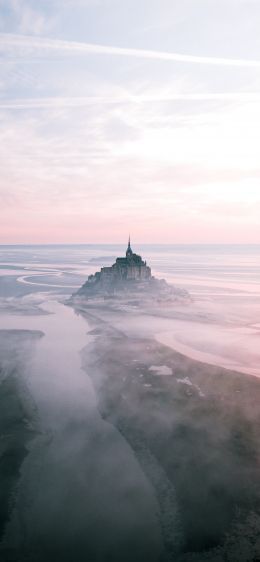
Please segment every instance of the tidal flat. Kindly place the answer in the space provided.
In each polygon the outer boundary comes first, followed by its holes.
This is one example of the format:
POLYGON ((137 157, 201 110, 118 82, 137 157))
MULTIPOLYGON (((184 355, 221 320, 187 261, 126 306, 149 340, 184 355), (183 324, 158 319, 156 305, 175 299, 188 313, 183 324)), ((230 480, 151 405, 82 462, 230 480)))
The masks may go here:
POLYGON ((259 531, 260 527, 260 483, 259 469, 260 447, 259 437, 260 425, 260 382, 258 378, 192 360, 155 340, 133 332, 127 333, 127 320, 129 312, 119 319, 118 311, 112 312, 104 312, 91 306, 84 311, 91 326, 92 341, 83 353, 83 366, 90 375, 98 400, 98 407, 103 417, 118 429, 131 446, 147 478, 153 485, 158 506, 158 519, 163 539, 164 549, 163 560, 194 561, 257 561, 260 556, 259 531), (125 330, 117 328, 125 325, 125 330))
POLYGON ((1 453, 0 463, 1 523, 0 558, 2 562, 86 562, 243 562, 258 562, 260 521, 259 422, 259 253, 253 248, 250 260, 247 249, 238 251, 222 249, 189 249, 151 250, 151 261, 164 277, 185 286, 193 298, 188 304, 159 307, 154 303, 101 300, 65 306, 70 296, 97 266, 90 261, 100 253, 101 266, 107 251, 108 263, 112 263, 114 248, 36 248, 16 247, 2 250, 2 276, 0 280, 0 407, 1 453))
POLYGON ((21 377, 21 373, 24 369, 28 360, 32 353, 34 344, 43 335, 40 331, 18 330, 0 330, 0 426, 1 430, 0 447, 0 542, 6 525, 15 495, 15 488, 19 479, 21 465, 27 454, 29 445, 37 433, 37 414, 27 388, 21 377))

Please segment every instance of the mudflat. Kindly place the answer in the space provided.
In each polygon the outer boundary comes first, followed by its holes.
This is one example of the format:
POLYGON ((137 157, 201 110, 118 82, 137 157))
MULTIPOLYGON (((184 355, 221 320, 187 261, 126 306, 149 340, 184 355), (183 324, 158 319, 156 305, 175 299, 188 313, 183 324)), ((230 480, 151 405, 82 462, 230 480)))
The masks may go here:
POLYGON ((4 530, 11 508, 16 485, 19 478, 20 467, 28 452, 28 445, 37 432, 36 413, 27 388, 21 378, 20 374, 32 351, 32 344, 42 336, 41 332, 24 330, 0 330, 0 453, 0 479, 1 483, 0 492, 0 539, 4 530))
POLYGON ((98 406, 103 417, 118 428, 132 448, 147 478, 153 485, 158 504, 158 517, 164 544, 164 559, 184 561, 254 561, 260 558, 259 530, 260 526, 260 479, 259 472, 260 444, 259 440, 260 420, 259 408, 260 398, 260 380, 255 377, 192 360, 149 337, 114 328, 119 325, 117 312, 113 326, 113 313, 102 315, 101 309, 86 308, 79 313, 85 314, 92 325, 92 340, 83 353, 83 366, 91 377, 98 399, 98 406))
MULTIPOLYGON (((89 331, 86 338, 83 327, 81 346, 88 343, 81 353, 82 365, 85 372, 76 384, 75 362, 73 384, 77 401, 68 386, 68 393, 75 403, 72 419, 67 408, 62 408, 65 426, 59 424, 32 455, 31 446, 39 428, 37 423, 38 409, 34 404, 23 375, 41 332, 28 330, 0 330, 1 372, 0 400, 1 446, 0 468, 1 486, 1 535, 17 503, 22 521, 28 525, 26 553, 19 549, 8 551, 12 531, 9 524, 9 542, 4 540, 1 554, 6 561, 27 559, 29 555, 35 560, 54 559, 57 554, 71 561, 76 553, 78 560, 87 553, 98 560, 104 555, 95 529, 99 530, 115 559, 133 560, 126 547, 128 539, 134 540, 135 551, 142 561, 142 548, 147 554, 151 540, 147 532, 152 528, 154 545, 149 552, 149 560, 187 562, 197 561, 224 562, 256 562, 259 558, 260 503, 259 480, 260 380, 256 377, 210 365, 190 359, 157 341, 153 335, 152 322, 146 314, 144 328, 141 315, 102 306, 75 306, 76 313, 86 317, 89 331), (89 402, 89 386, 82 392, 83 377, 90 377, 103 423, 89 402), (21 494, 37 503, 26 519, 21 494), (35 538, 31 529, 38 538, 38 529, 43 542, 40 550, 34 551, 35 538), (23 471, 26 478, 21 480, 21 469, 27 454, 32 458, 23 471), (66 513, 66 520, 75 522, 67 531, 61 513, 66 513), (27 469, 36 466, 45 459, 39 473, 27 469), (49 483, 54 481, 60 483, 57 493, 49 483), (70 502, 66 505, 67 483, 71 494, 70 502), (132 524, 137 513, 139 517, 135 528, 132 524)), ((58 411, 63 403, 63 384, 70 381, 70 361, 66 377, 65 364, 60 365, 60 386, 54 375, 57 364, 55 353, 53 367, 46 381, 52 390, 46 412, 58 411), (56 388, 55 401, 51 398, 56 388)), ((44 316, 53 328, 56 317, 44 316)), ((154 327, 159 325, 159 317, 154 319, 154 327)))

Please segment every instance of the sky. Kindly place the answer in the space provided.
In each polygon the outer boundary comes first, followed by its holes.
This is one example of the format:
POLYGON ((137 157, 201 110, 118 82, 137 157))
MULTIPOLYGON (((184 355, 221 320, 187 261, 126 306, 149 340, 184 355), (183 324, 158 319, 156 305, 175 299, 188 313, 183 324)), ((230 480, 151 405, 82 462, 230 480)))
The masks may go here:
POLYGON ((0 244, 25 243, 86 243, 125 242, 130 231, 133 241, 147 243, 260 243, 260 0, 0 0, 0 244))

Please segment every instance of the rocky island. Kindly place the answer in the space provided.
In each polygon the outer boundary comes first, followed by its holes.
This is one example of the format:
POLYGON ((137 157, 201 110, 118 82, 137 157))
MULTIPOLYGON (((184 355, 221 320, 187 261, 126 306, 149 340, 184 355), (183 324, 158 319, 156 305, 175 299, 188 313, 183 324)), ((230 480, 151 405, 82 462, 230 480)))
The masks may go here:
POLYGON ((104 299, 113 298, 117 300, 121 298, 129 297, 133 297, 138 305, 139 299, 144 303, 146 301, 152 301, 160 304, 174 302, 182 302, 190 299, 189 295, 186 290, 170 285, 163 279, 158 279, 152 276, 151 269, 141 256, 132 251, 131 245, 129 236, 128 244, 125 257, 118 257, 113 265, 109 267, 102 267, 101 270, 92 275, 90 275, 85 283, 73 296, 74 299, 92 299, 96 297, 100 297, 104 299))

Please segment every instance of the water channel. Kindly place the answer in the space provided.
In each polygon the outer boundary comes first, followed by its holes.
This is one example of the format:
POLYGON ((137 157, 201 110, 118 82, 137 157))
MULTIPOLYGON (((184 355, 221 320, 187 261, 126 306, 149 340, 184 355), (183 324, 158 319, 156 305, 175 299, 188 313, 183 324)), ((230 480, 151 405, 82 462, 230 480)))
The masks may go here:
POLYGON ((0 328, 38 330, 45 334, 37 343, 32 359, 23 373, 21 373, 37 413, 38 436, 31 442, 28 454, 21 468, 20 480, 17 484, 14 504, 1 547, 11 550, 18 560, 50 561, 59 559, 77 562, 81 561, 158 560, 161 548, 161 540, 156 513, 157 507, 152 488, 143 473, 132 450, 118 431, 101 417, 97 407, 96 397, 89 376, 82 370, 80 353, 92 336, 87 335, 89 328, 85 319, 75 314, 73 309, 47 295, 42 307, 47 314, 31 316, 0 314, 0 328))

